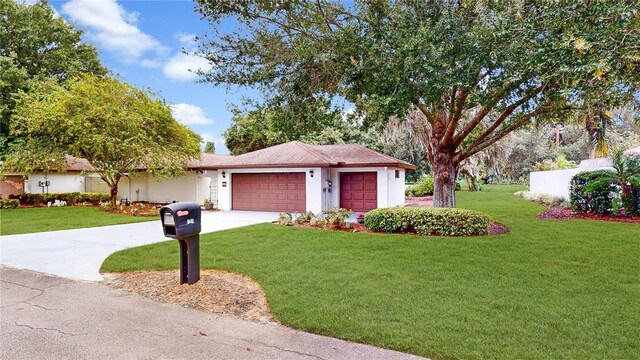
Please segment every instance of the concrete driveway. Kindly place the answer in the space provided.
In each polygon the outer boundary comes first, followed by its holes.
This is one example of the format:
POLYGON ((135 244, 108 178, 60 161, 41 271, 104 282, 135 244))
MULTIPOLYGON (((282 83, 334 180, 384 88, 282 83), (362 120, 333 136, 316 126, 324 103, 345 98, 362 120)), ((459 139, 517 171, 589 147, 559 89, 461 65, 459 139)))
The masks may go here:
MULTIPOLYGON (((174 241, 164 237, 160 220, 148 222, 68 230, 16 235, 2 236, 0 242, 0 264, 22 269, 28 269, 74 279, 98 281, 103 279, 99 272, 102 262, 111 254, 122 249, 164 241, 174 241)), ((218 231, 277 220, 278 214, 271 212, 241 211, 202 212, 202 233, 218 231)))
POLYGON ((7 359, 281 359, 419 359, 415 356, 298 331, 275 324, 256 323, 168 304, 158 303, 133 293, 113 289, 99 283, 75 281, 24 270, 18 270, 0 266, 0 333, 1 337, 0 358, 7 359))

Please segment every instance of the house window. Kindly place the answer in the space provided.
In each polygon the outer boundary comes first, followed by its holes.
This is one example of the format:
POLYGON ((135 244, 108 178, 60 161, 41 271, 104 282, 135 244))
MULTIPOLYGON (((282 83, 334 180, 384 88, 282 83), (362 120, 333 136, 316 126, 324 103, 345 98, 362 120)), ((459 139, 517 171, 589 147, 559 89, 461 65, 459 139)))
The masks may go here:
POLYGON ((395 170, 395 178, 398 179, 400 178, 400 172, 399 170, 395 170))

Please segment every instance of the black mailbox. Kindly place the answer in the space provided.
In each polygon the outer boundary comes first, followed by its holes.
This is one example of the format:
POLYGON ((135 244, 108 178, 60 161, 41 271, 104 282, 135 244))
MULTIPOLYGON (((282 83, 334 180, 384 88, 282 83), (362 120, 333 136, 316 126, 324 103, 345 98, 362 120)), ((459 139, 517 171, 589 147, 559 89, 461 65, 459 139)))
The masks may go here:
POLYGON ((165 237, 178 238, 200 233, 201 229, 201 209, 196 203, 188 202, 183 202, 179 203, 175 203, 163 206, 160 211, 160 212, 165 237))
POLYGON ((181 202, 163 206, 160 210, 160 215, 165 237, 176 238, 179 242, 181 255, 180 258, 180 284, 188 283, 192 284, 198 281, 200 277, 199 266, 199 234, 201 230, 201 210, 198 204, 190 202, 181 202))

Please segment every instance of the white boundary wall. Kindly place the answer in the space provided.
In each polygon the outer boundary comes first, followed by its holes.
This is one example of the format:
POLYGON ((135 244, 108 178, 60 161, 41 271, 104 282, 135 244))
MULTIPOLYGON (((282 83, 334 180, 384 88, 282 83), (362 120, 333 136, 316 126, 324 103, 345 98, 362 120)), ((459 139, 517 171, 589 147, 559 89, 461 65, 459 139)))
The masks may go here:
POLYGON ((602 170, 611 169, 611 160, 607 158, 602 159, 597 159, 583 160, 578 168, 573 169, 546 171, 530 172, 530 192, 538 194, 543 194, 569 199, 569 188, 572 177, 581 172, 588 171, 602 170))

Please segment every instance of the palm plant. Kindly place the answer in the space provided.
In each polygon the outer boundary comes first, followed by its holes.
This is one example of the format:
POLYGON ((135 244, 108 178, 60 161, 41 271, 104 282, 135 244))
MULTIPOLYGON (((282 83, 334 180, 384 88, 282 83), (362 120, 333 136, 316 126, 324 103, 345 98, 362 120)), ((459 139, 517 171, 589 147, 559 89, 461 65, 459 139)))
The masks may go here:
POLYGON ((612 163, 613 171, 608 172, 604 175, 587 186, 585 190, 589 191, 593 188, 604 185, 605 183, 618 185, 621 192, 622 205, 627 213, 638 213, 638 196, 640 196, 640 156, 625 156, 622 151, 617 151, 612 158, 612 163))

